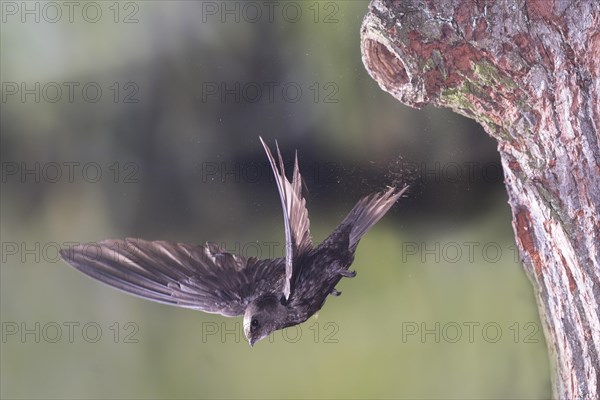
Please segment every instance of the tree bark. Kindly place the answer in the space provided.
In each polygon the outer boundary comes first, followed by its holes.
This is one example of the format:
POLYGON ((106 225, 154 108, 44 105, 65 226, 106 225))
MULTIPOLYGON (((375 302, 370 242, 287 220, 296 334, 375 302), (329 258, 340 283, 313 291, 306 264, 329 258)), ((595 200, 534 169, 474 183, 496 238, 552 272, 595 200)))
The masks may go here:
POLYGON ((479 122, 498 142, 513 219, 513 228, 524 267, 534 287, 555 372, 553 379, 554 396, 567 399, 583 398, 596 399, 600 397, 600 137, 600 3, 596 0, 551 1, 421 0, 373 0, 363 22, 361 37, 363 61, 368 71, 381 87, 405 104, 418 108, 428 104, 452 109, 479 122))

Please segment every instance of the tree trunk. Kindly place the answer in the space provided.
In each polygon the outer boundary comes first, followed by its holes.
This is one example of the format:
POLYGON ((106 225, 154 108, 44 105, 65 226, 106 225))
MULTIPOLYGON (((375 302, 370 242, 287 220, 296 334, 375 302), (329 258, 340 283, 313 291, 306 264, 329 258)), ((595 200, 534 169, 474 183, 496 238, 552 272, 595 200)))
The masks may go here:
POLYGON ((498 141, 513 218, 513 227, 523 264, 535 289, 546 336, 554 366, 553 388, 555 397, 568 399, 600 397, 600 161, 599 138, 600 116, 600 3, 596 0, 550 1, 422 0, 373 0, 360 32, 363 61, 371 76, 387 91, 403 103, 419 108, 427 104, 450 108, 481 123, 487 132, 498 141))

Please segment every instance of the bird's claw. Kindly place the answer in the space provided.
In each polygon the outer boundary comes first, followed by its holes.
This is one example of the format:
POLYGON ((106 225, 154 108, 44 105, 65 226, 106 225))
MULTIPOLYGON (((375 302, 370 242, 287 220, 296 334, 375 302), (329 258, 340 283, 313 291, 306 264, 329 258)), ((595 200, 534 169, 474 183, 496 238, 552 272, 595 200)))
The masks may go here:
POLYGON ((342 270, 341 272, 340 270, 340 275, 347 278, 354 278, 356 275, 357 274, 356 271, 342 270))
POLYGON ((336 297, 341 295, 343 293, 339 291, 334 288, 333 288, 330 293, 332 296, 336 296, 336 297))

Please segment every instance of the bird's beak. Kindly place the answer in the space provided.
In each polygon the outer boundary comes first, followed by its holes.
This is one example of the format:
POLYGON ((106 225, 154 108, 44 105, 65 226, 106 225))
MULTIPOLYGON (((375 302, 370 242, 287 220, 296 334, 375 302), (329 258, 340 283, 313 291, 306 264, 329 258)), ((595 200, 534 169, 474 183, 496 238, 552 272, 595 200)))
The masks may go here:
POLYGON ((250 338, 249 341, 250 346, 253 347, 253 346, 255 342, 254 338, 250 338))

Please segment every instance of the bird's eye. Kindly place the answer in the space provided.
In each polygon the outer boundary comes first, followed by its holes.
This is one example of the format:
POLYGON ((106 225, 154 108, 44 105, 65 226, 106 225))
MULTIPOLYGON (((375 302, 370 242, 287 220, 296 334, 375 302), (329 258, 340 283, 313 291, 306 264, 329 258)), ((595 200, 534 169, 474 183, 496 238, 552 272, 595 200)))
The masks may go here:
POLYGON ((254 317, 251 321, 251 328, 257 328, 259 324, 258 320, 255 318, 254 317))

